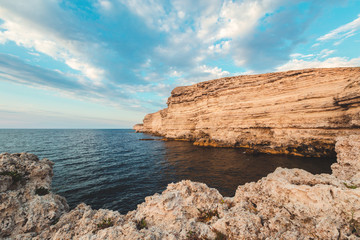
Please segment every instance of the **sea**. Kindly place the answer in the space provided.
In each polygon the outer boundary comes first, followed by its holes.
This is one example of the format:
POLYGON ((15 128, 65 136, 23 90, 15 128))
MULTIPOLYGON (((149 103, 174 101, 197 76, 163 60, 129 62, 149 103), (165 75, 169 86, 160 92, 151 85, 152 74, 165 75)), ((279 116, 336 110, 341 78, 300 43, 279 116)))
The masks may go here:
POLYGON ((128 129, 0 129, 0 153, 8 152, 12 153, 23 152, 34 153, 40 158, 47 158, 54 162, 54 175, 52 185, 52 191, 66 198, 71 209, 81 202, 91 205, 95 209, 104 208, 118 211, 123 214, 136 209, 137 205, 143 202, 145 197, 164 191, 169 183, 176 182, 186 179, 205 183, 210 187, 216 188, 224 196, 234 196, 237 186, 261 179, 279 167, 304 169, 314 174, 331 172, 330 165, 336 160, 328 158, 304 158, 292 156, 244 153, 244 149, 203 147, 193 146, 191 142, 168 141, 162 141, 158 138, 128 129), (141 140, 151 138, 156 140, 141 140))

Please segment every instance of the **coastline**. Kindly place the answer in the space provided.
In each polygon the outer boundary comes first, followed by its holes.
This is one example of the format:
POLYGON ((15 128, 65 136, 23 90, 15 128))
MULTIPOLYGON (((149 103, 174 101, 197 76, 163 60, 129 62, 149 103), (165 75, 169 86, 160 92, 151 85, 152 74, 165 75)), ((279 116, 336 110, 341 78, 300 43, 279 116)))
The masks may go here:
POLYGON ((322 158, 326 157, 331 158, 336 158, 335 145, 332 143, 327 143, 315 142, 310 145, 306 145, 280 146, 275 146, 271 148, 264 147, 263 145, 250 144, 246 145, 233 144, 207 138, 206 139, 178 138, 174 138, 164 137, 167 135, 162 135, 155 133, 136 130, 135 124, 134 129, 137 133, 144 133, 156 137, 162 137, 158 139, 139 139, 142 140, 171 141, 190 142, 195 146, 203 147, 226 148, 236 148, 243 149, 245 153, 255 154, 260 153, 276 155, 287 155, 301 157, 309 157, 322 158), (302 150, 307 148, 314 148, 314 150, 311 154, 305 153, 302 150))
POLYGON ((144 118, 142 124, 137 124, 132 128, 137 131, 163 137, 167 139, 185 140, 193 142, 196 146, 217 147, 228 147, 243 148, 250 151, 274 154, 282 154, 307 157, 335 157, 335 141, 338 136, 360 135, 360 67, 355 67, 341 68, 308 69, 252 75, 244 75, 217 79, 186 86, 174 88, 168 100, 166 108, 154 113, 147 114, 144 118))
POLYGON ((239 186, 234 197, 223 197, 218 191, 203 184, 186 180, 176 183, 169 184, 165 191, 145 198, 145 202, 138 205, 137 209, 124 215, 117 212, 103 209, 93 211, 89 205, 81 204, 70 212, 64 198, 47 191, 39 193, 38 189, 44 188, 50 190, 53 163, 46 159, 40 160, 34 155, 25 153, 19 154, 0 154, 0 191, 2 203, 0 207, 1 231, 0 237, 7 239, 177 239, 193 239, 197 237, 205 239, 215 239, 222 236, 231 239, 354 239, 360 238, 360 161, 360 136, 338 137, 336 144, 337 162, 331 166, 334 173, 314 175, 303 170, 278 168, 272 173, 258 181, 239 186))

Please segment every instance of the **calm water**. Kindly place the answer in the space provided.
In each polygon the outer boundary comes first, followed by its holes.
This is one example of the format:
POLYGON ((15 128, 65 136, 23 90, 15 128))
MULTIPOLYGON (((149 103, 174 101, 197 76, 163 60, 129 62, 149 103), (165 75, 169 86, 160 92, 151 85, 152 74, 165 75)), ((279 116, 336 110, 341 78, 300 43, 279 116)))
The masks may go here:
POLYGON ((290 168, 301 168, 314 173, 329 173, 331 164, 333 160, 275 156, 263 154, 255 156, 243 153, 241 149, 207 148, 193 146, 190 142, 141 141, 138 139, 151 137, 144 134, 136 133, 132 130, 16 130, 0 129, 0 152, 27 152, 36 154, 41 158, 45 157, 55 162, 53 184, 53 191, 65 197, 72 208, 81 202, 89 204, 94 208, 106 208, 119 211, 123 213, 135 209, 137 204, 143 202, 145 197, 164 190, 168 183, 175 182, 185 179, 203 182, 218 189, 224 196, 233 196, 238 185, 257 180, 265 176, 279 166, 290 168))

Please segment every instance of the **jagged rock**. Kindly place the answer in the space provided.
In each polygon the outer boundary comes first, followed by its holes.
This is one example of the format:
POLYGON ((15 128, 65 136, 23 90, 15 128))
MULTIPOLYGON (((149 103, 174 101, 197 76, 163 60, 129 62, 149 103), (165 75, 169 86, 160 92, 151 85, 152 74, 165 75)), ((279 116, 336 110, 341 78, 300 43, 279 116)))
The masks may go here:
POLYGON ((275 172, 262 179, 256 183, 250 183, 238 188, 234 198, 235 202, 245 205, 246 203, 254 208, 253 213, 260 217, 263 224, 257 229, 259 232, 258 236, 261 240, 267 237, 274 239, 281 237, 285 239, 344 239, 352 234, 349 222, 353 214, 355 219, 360 220, 360 189, 348 189, 343 183, 343 181, 327 174, 313 175, 303 170, 297 169, 286 169, 278 168, 275 172))
POLYGON ((203 82, 184 87, 178 87, 173 90, 167 102, 167 108, 145 116, 143 123, 134 126, 135 131, 159 135, 169 138, 178 139, 190 139, 198 146, 232 147, 240 147, 268 153, 282 153, 303 156, 335 156, 334 148, 336 136, 360 135, 360 68, 349 68, 311 69, 256 75, 230 77, 203 82))
POLYGON ((332 170, 334 175, 339 178, 352 181, 356 184, 360 184, 360 136, 353 135, 348 137, 341 137, 337 138, 336 148, 338 153, 337 158, 337 163, 332 165, 332 170))
POLYGON ((0 154, 0 171, 19 171, 26 179, 15 183, 12 176, 1 176, 5 180, 0 182, 1 194, 0 212, 1 220, 1 237, 12 239, 79 239, 173 239, 220 239, 224 237, 230 239, 360 239, 360 192, 359 175, 351 170, 359 167, 359 136, 350 136, 346 138, 338 138, 336 149, 340 161, 333 165, 334 175, 324 174, 315 175, 300 169, 290 169, 278 168, 272 173, 258 181, 239 186, 234 197, 223 197, 218 191, 203 184, 186 180, 170 184, 164 192, 147 197, 143 203, 138 205, 137 209, 125 215, 109 210, 94 210, 82 203, 66 214, 67 206, 62 198, 51 193, 44 196, 34 196, 34 186, 50 186, 49 180, 52 173, 51 162, 46 159, 39 161, 34 154, 0 154), (30 226, 25 226, 30 222, 30 226))
POLYGON ((65 198, 50 192, 46 194, 46 190, 50 190, 51 186, 51 181, 53 174, 52 169, 53 163, 47 159, 39 160, 36 155, 24 153, 18 154, 10 154, 6 153, 0 155, 0 234, 0 238, 27 239, 37 235, 56 221, 68 208, 65 198), (43 194, 38 195, 36 189, 44 189, 43 194))
POLYGON ((49 229, 45 229, 36 239, 105 239, 118 239, 121 235, 121 231, 114 233, 109 233, 109 229, 115 228, 122 225, 124 221, 123 216, 118 212, 107 210, 102 209, 98 210, 92 210, 91 207, 85 204, 80 204, 70 212, 62 216, 55 225, 51 226, 49 229))

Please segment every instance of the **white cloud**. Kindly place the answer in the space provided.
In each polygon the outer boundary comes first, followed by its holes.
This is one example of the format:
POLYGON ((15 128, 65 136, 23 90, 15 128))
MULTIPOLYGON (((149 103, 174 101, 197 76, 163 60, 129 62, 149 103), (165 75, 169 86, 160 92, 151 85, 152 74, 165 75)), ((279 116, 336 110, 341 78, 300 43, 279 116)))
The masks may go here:
POLYGON ((322 58, 323 58, 327 57, 335 52, 335 50, 324 49, 319 53, 319 57, 322 58))
POLYGON ((208 47, 209 51, 209 54, 216 53, 227 54, 229 51, 231 47, 230 41, 221 41, 221 42, 217 44, 211 45, 208 47))
MULTIPOLYGON (((29 49, 33 49, 38 52, 45 54, 55 59, 63 62, 73 69, 79 71, 91 80, 95 85, 99 85, 101 81, 105 70, 98 68, 88 61, 89 58, 86 52, 82 51, 85 45, 91 44, 72 39, 72 36, 64 36, 57 31, 60 26, 54 25, 52 26, 45 20, 64 17, 71 21, 71 16, 61 10, 56 1, 49 1, 45 3, 41 1, 21 5, 19 2, 12 3, 8 2, 7 6, 0 6, 0 15, 4 23, 0 26, 3 30, 0 34, 0 43, 5 43, 8 41, 14 41, 18 46, 22 46, 29 49), (30 8, 30 4, 33 9, 36 9, 36 13, 43 17, 43 19, 38 19, 33 16, 29 16, 20 12, 30 8), (52 12, 46 13, 48 7, 52 12)), ((96 44, 89 47, 93 49, 96 48, 96 44)), ((55 19, 53 24, 57 24, 55 19)), ((67 24, 65 22, 59 24, 67 24)))
POLYGON ((185 17, 185 13, 183 11, 179 11, 177 14, 180 19, 183 19, 185 17))
POLYGON ((184 76, 176 81, 177 85, 189 85, 204 81, 221 78, 231 75, 228 71, 225 71, 218 67, 212 67, 205 65, 201 65, 192 70, 192 72, 186 76, 184 76))
POLYGON ((36 56, 40 56, 40 54, 36 52, 30 52, 32 51, 28 52, 30 55, 36 56))
MULTIPOLYGON (((137 0, 118 0, 118 2, 125 6, 135 15, 139 17, 151 28, 156 32, 166 32, 165 41, 155 47, 151 63, 146 64, 150 70, 162 66, 158 70, 166 73, 171 68, 184 72, 197 72, 196 68, 205 64, 216 58, 232 59, 235 64, 240 67, 248 67, 252 70, 261 71, 273 69, 276 65, 286 62, 293 48, 303 40, 301 36, 309 24, 319 13, 322 6, 315 0, 309 1, 309 8, 306 13, 298 14, 300 9, 292 6, 304 1, 300 0, 289 1, 283 0, 244 0, 240 1, 228 0, 200 0, 196 1, 186 0, 174 0, 165 4, 163 1, 147 0, 143 1, 137 0), (290 27, 283 27, 285 20, 290 27)), ((147 76, 147 81, 151 80, 153 76, 147 76)), ((162 77, 157 79, 166 79, 166 75, 162 77)))
POLYGON ((324 49, 317 53, 309 54, 294 53, 290 55, 291 60, 303 60, 307 62, 314 62, 314 60, 318 61, 319 59, 323 59, 333 54, 333 53, 337 51, 335 50, 324 49))
POLYGON ((119 0, 119 2, 125 5, 133 12, 144 19, 148 25, 152 27, 156 27, 160 24, 162 24, 161 17, 165 15, 165 11, 163 7, 160 3, 160 1, 150 0, 119 0))
POLYGON ((326 58, 333 54, 337 50, 324 49, 317 53, 304 55, 300 53, 295 53, 290 55, 291 59, 286 63, 276 68, 277 71, 281 71, 294 70, 309 68, 320 68, 341 67, 349 67, 360 66, 359 62, 360 58, 355 58, 351 59, 344 57, 338 57, 326 58))
POLYGON ((144 19, 148 25, 158 31, 164 31, 169 33, 170 37, 165 45, 158 46, 156 50, 162 61, 175 65, 179 58, 185 57, 181 61, 186 61, 196 68, 204 59, 209 60, 214 53, 221 54, 224 56, 230 53, 236 62, 242 64, 246 63, 246 55, 232 53, 231 48, 239 48, 239 46, 233 46, 232 42, 236 40, 238 42, 251 36, 265 14, 275 11, 286 0, 246 0, 242 1, 202 0, 197 1, 179 0, 171 1, 171 8, 167 11, 157 2, 150 0, 145 1, 119 0, 122 4, 127 6, 129 10, 138 16, 144 19))
POLYGON ((111 10, 113 6, 111 2, 107 0, 99 0, 99 2, 98 2, 102 9, 106 10, 107 11, 111 10))
POLYGON ((243 37, 252 32, 257 25, 260 18, 262 18, 266 12, 270 12, 274 10, 274 9, 280 1, 278 0, 273 1, 272 7, 265 2, 267 1, 251 1, 247 0, 240 3, 229 1, 225 1, 221 9, 219 19, 219 25, 219 29, 216 37, 217 39, 226 38, 234 38, 243 37))
POLYGON ((65 63, 73 69, 77 70, 81 72, 88 78, 93 81, 94 85, 98 86, 103 85, 102 82, 105 77, 105 72, 103 69, 95 67, 87 63, 75 58, 70 58, 66 60, 65 59, 65 63))
POLYGON ((209 73, 212 76, 216 76, 216 78, 220 78, 226 76, 228 76, 230 73, 228 71, 224 71, 220 68, 216 67, 211 67, 204 65, 203 65, 199 67, 199 70, 205 73, 209 73))
POLYGON ((313 60, 308 60, 308 61, 301 59, 291 59, 290 61, 283 65, 276 68, 276 71, 280 71, 297 70, 309 68, 323 68, 344 67, 356 67, 360 66, 360 58, 354 58, 350 59, 345 57, 333 57, 322 61, 317 59, 313 60))
POLYGON ((335 45, 339 45, 343 40, 352 36, 356 34, 356 33, 360 28, 360 16, 359 14, 358 18, 349 23, 348 23, 333 30, 327 34, 326 34, 322 36, 317 39, 319 41, 338 40, 340 40, 335 43, 335 45))
POLYGON ((309 54, 305 55, 300 53, 293 53, 295 54, 291 54, 290 57, 293 58, 309 58, 314 57, 314 54, 309 54))
POLYGON ((320 44, 320 43, 316 43, 314 44, 310 47, 315 48, 321 45, 320 44))

